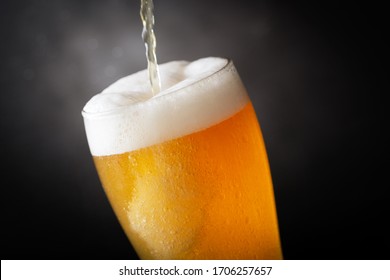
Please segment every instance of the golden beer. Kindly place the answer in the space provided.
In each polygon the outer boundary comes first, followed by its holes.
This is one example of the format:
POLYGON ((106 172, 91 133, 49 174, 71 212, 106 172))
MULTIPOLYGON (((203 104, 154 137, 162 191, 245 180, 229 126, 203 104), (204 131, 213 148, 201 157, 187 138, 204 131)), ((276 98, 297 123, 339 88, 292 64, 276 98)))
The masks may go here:
MULTIPOLYGON (((230 106, 218 123, 213 123, 222 116, 213 113, 208 116, 212 124, 201 121, 202 128, 188 133, 191 129, 186 128, 185 135, 174 137, 136 149, 132 146, 129 151, 114 153, 92 152, 94 160, 99 176, 109 200, 123 228, 137 252, 142 259, 281 259, 282 255, 279 237, 272 182, 264 143, 254 110, 239 79, 231 61, 213 74, 207 74, 215 79, 222 80, 222 75, 230 76, 226 94, 236 95, 227 103, 237 102, 238 106, 230 106), (232 111, 231 116, 225 116, 227 111, 232 111), (238 94, 231 91, 240 90, 238 94)), ((202 78, 194 84, 186 85, 185 88, 193 88, 196 97, 196 90, 207 92, 207 88, 216 89, 209 78, 202 78), (197 83, 203 83, 203 88, 199 89, 197 83)), ((101 116, 95 117, 94 122, 101 122, 109 116, 105 113, 101 116)), ((179 90, 159 97, 164 99, 170 95, 185 94, 179 90)), ((178 115, 176 122, 186 122, 186 117, 178 115)), ((214 106, 200 104, 209 109, 214 106)), ((199 125, 193 125, 190 118, 189 127, 199 125)), ((215 113, 220 109, 215 106, 215 113)), ((115 146, 119 147, 123 140, 115 146)))

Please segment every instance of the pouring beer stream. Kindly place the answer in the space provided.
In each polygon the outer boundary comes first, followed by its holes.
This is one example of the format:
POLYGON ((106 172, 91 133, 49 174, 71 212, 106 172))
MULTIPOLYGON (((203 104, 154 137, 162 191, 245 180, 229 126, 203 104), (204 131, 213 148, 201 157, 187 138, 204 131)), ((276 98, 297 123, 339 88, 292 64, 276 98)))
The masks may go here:
POLYGON ((142 39, 144 40, 146 51, 147 64, 150 82, 151 84, 153 96, 160 92, 161 88, 161 82, 158 65, 156 51, 156 38, 154 32, 154 7, 153 0, 141 0, 141 5, 140 14, 143 25, 142 39))

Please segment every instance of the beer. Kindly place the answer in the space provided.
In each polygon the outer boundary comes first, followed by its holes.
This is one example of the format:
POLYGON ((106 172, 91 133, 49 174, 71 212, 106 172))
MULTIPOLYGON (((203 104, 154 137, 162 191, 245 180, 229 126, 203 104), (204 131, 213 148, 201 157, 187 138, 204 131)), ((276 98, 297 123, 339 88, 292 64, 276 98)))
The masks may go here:
POLYGON ((140 14, 143 25, 142 37, 144 41, 146 52, 146 56, 148 64, 148 68, 149 78, 153 94, 156 94, 160 91, 161 85, 157 60, 156 51, 156 40, 153 27, 154 27, 154 7, 153 0, 141 0, 140 14))
POLYGON ((99 176, 109 200, 123 228, 141 259, 282 259, 272 183, 265 147, 253 107, 232 62, 218 58, 207 58, 192 62, 173 62, 160 65, 163 90, 155 97, 149 92, 139 93, 147 88, 140 84, 142 75, 147 81, 145 70, 121 80, 93 99, 86 106, 83 113, 89 144, 99 176))

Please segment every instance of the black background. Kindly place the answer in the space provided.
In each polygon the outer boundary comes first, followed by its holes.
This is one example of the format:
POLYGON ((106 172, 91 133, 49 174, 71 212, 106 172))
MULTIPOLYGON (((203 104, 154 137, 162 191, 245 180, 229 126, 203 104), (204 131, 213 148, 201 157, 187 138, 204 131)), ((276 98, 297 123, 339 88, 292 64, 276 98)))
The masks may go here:
MULTIPOLYGON (((272 170, 284 255, 286 259, 388 259, 389 245, 388 214, 389 186, 386 173, 388 164, 385 113, 384 96, 388 94, 388 88, 380 86, 387 77, 382 49, 388 32, 383 30, 384 8, 372 3, 349 1, 283 1, 155 0, 156 35, 158 42, 157 54, 160 63, 178 59, 191 60, 208 56, 225 56, 233 59, 254 103, 264 134, 272 170)), ((80 111, 88 99, 119 78, 146 67, 139 15, 139 1, 68 0, 37 1, 1 1, 0 17, 1 45, 0 99, 1 195, 1 259, 129 259, 135 256, 108 203, 101 187, 89 153, 80 111)))

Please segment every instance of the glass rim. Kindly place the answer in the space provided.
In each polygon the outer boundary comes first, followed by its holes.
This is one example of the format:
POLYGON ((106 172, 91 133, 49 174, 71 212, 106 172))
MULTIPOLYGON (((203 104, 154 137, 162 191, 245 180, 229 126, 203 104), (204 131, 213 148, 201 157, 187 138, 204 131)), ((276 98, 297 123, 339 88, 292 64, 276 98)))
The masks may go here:
MULTIPOLYGON (((117 108, 107 110, 100 112, 88 112, 84 110, 85 104, 81 112, 84 119, 89 118, 95 119, 120 114, 129 107, 136 106, 140 104, 144 104, 148 102, 162 98, 167 97, 166 95, 170 96, 189 87, 192 87, 216 76, 223 72, 230 67, 234 66, 232 58, 223 57, 219 57, 226 60, 226 64, 225 64, 220 68, 214 72, 181 88, 176 89, 168 93, 162 95, 158 94, 147 99, 143 101, 136 102, 131 104, 120 106, 117 108)), ((88 101, 95 96, 104 93, 100 92, 91 97, 88 101)), ((147 72, 147 69, 142 70, 147 72)))

